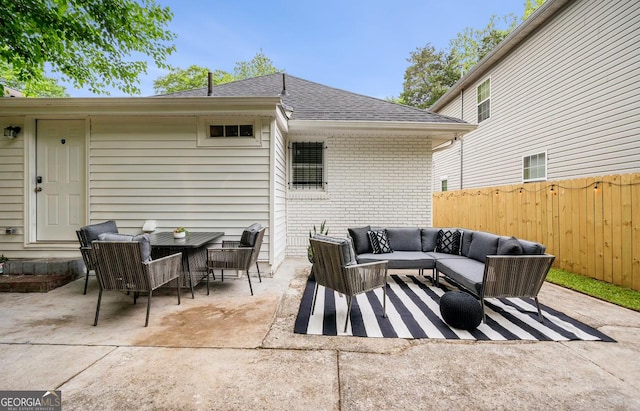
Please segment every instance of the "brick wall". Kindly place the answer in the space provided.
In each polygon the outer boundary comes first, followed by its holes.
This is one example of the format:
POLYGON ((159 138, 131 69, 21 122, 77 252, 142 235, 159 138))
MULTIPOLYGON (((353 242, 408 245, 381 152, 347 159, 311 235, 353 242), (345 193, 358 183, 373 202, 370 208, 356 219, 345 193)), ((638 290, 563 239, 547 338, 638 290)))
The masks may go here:
MULTIPOLYGON (((326 136, 326 168, 328 185, 325 192, 289 191, 287 209, 288 234, 287 255, 294 256, 306 255, 309 231, 314 225, 318 227, 325 219, 331 235, 347 236, 347 228, 366 225, 391 226, 431 226, 431 143, 423 137, 375 137, 359 135, 326 136)), ((306 138, 305 141, 319 141, 321 138, 306 138)))

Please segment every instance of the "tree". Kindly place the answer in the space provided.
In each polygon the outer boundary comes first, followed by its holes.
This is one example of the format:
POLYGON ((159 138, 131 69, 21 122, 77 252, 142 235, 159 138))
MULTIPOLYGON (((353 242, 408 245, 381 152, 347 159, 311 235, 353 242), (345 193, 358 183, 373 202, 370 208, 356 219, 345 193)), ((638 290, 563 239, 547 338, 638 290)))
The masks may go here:
POLYGON ((68 97, 65 87, 59 85, 56 79, 47 77, 43 77, 25 82, 22 82, 18 80, 14 71, 10 65, 0 60, 0 83, 2 83, 2 89, 5 86, 21 91, 24 96, 29 97, 68 97))
POLYGON ((44 79, 45 63, 54 72, 60 73, 63 79, 71 82, 78 88, 86 86, 91 92, 109 94, 106 88, 113 87, 130 94, 139 94, 138 76, 147 72, 147 62, 133 57, 150 56, 156 65, 163 68, 167 67, 165 60, 176 48, 170 43, 176 36, 165 27, 174 16, 168 7, 161 7, 151 0, 0 0, 0 15, 4 16, 0 29, 0 60, 8 64, 18 81, 26 84, 44 79))
POLYGON ((450 47, 454 56, 464 73, 465 73, 492 50, 514 30, 517 25, 517 18, 513 15, 499 17, 492 15, 486 27, 478 30, 467 26, 455 39, 450 41, 450 47), (502 29, 498 27, 501 21, 506 27, 502 29))
POLYGON ((190 66, 186 69, 172 68, 170 73, 155 80, 154 85, 155 92, 159 94, 166 94, 186 90, 207 87, 208 83, 208 72, 212 72, 214 85, 281 72, 284 71, 275 67, 270 59, 261 50, 249 61, 236 62, 233 75, 223 70, 212 70, 208 68, 195 65, 190 66))
POLYGON ((208 73, 213 72, 213 84, 221 84, 234 81, 234 76, 227 72, 220 70, 211 70, 208 68, 195 65, 192 65, 186 69, 172 68, 169 74, 159 78, 154 81, 154 91, 158 94, 167 94, 179 91, 188 90, 207 87, 208 83, 208 73))
POLYGON ((407 69, 404 76, 403 91, 400 96, 400 100, 405 104, 421 108, 429 108, 452 85, 461 77, 453 54, 436 50, 435 47, 428 43, 424 48, 419 48, 412 52, 408 60, 411 64, 407 69))
POLYGON ((533 2, 530 0, 526 0, 525 3, 525 10, 522 19, 522 21, 526 20, 529 16, 545 2, 545 0, 534 0, 533 2))
POLYGON ((234 76, 236 80, 251 78, 272 74, 285 71, 275 67, 270 59, 261 50, 249 61, 243 61, 235 63, 234 76))

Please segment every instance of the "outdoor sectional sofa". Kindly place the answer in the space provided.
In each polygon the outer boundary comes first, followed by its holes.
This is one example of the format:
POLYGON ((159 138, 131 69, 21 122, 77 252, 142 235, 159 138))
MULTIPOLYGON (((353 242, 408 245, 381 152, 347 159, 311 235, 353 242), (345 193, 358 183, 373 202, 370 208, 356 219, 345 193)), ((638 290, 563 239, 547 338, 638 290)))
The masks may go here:
POLYGON ((487 232, 456 228, 379 228, 367 226, 358 228, 348 228, 349 235, 352 240, 356 260, 358 264, 387 260, 389 269, 418 269, 422 274, 425 269, 433 270, 433 282, 438 286, 440 273, 456 285, 477 297, 480 301, 485 319, 484 298, 493 297, 531 297, 535 299, 540 322, 542 319, 537 295, 554 260, 554 256, 545 254, 546 247, 538 243, 506 236, 500 236, 487 232))

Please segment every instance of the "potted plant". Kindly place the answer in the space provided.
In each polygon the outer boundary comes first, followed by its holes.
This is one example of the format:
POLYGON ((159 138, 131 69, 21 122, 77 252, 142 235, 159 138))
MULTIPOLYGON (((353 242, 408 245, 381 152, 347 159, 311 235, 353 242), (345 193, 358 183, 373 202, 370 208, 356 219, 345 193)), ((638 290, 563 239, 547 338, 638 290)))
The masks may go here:
POLYGON ((173 230, 173 234, 174 238, 178 239, 185 238, 188 233, 188 231, 183 227, 178 227, 173 230))
POLYGON ((4 270, 5 261, 6 263, 9 259, 2 254, 1 256, 0 254, 0 274, 3 274, 4 270))
MULTIPOLYGON (((327 235, 328 235, 329 231, 326 227, 326 220, 324 220, 317 231, 315 224, 313 227, 313 230, 309 230, 309 239, 313 238, 316 234, 327 235)), ((310 244, 309 243, 308 250, 308 256, 309 262, 313 264, 314 263, 313 258, 313 250, 310 244)))

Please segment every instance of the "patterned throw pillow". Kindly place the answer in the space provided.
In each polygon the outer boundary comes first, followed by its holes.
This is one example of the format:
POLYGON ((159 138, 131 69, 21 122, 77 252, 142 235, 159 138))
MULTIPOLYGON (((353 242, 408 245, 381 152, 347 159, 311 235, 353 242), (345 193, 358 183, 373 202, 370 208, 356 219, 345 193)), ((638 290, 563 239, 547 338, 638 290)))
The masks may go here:
POLYGON ((379 230, 375 231, 368 231, 368 234, 374 254, 391 253, 393 251, 390 246, 389 240, 387 235, 386 230, 379 230))
POLYGON ((458 255, 460 254, 460 248, 462 236, 461 232, 457 230, 453 231, 447 230, 439 230, 438 232, 436 246, 435 251, 440 253, 444 253, 458 255))

